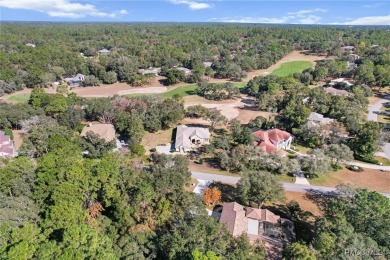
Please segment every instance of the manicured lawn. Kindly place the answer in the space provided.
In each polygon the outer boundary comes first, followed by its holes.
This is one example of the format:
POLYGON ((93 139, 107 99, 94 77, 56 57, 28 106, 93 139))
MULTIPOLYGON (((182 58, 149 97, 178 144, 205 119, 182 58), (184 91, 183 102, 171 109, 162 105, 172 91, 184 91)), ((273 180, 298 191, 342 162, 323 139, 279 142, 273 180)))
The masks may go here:
POLYGON ((308 151, 312 149, 311 148, 307 147, 294 143, 292 143, 291 145, 291 149, 292 148, 296 151, 303 154, 307 154, 308 151))
POLYGON ((237 88, 242 89, 246 87, 247 83, 248 82, 234 82, 233 85, 235 87, 239 87, 237 88))
POLYGON ((188 85, 184 86, 181 86, 169 91, 162 94, 162 96, 166 98, 170 98, 177 94, 178 95, 182 96, 182 97, 193 94, 197 87, 197 85, 188 85))
POLYGON ((271 74, 279 76, 287 76, 291 75, 295 73, 301 72, 304 70, 312 67, 312 63, 308 61, 291 61, 293 62, 288 62, 281 65, 279 69, 274 70, 271 74))
POLYGON ((30 93, 19 93, 21 94, 17 94, 11 95, 8 99, 8 100, 13 101, 19 103, 27 103, 30 97, 30 93))

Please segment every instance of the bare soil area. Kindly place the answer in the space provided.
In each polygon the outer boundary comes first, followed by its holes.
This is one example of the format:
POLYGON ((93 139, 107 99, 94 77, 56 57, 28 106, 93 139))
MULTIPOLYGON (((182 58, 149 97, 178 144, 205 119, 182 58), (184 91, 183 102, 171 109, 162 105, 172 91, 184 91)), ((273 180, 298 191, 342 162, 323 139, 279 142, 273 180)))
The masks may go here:
POLYGON ((261 116, 267 119, 271 119, 274 118, 275 114, 263 111, 259 111, 244 109, 238 109, 239 114, 237 119, 239 120, 241 124, 245 124, 249 123, 250 120, 254 119, 258 116, 261 116))
POLYGON ((297 201, 300 206, 302 210, 310 212, 315 216, 321 216, 322 214, 320 210, 316 204, 311 200, 306 197, 306 193, 298 192, 285 191, 286 199, 285 203, 287 204, 289 202, 293 200, 297 201))
MULTIPOLYGON (((207 100, 207 99, 197 96, 188 96, 184 98, 185 102, 185 107, 196 105, 201 105, 207 108, 220 110, 222 115, 223 115, 230 120, 234 118, 238 118, 240 115, 240 111, 244 108, 253 105, 253 98, 242 95, 240 98, 220 101, 207 100)), ((253 112, 258 112, 256 111, 250 111, 253 112)))
POLYGON ((18 150, 22 144, 23 140, 23 137, 22 130, 12 130, 13 135, 13 139, 16 150, 18 150))

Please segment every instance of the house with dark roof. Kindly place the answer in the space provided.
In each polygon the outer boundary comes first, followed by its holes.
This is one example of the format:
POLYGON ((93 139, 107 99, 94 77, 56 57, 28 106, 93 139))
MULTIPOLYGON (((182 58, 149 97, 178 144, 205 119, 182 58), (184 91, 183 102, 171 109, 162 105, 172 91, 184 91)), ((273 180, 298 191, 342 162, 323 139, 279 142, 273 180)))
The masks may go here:
POLYGON ((286 152, 281 149, 290 149, 291 144, 294 138, 290 133, 277 129, 270 129, 268 130, 259 130, 252 132, 254 139, 254 145, 258 148, 269 154, 273 153, 277 153, 281 155, 286 155, 286 152))
POLYGON ((281 217, 266 209, 261 209, 249 207, 245 207, 235 202, 230 203, 224 203, 222 206, 222 210, 220 214, 219 222, 225 224, 232 235, 232 236, 237 237, 244 234, 248 236, 249 240, 253 242, 257 240, 260 240, 273 245, 282 246, 286 243, 288 243, 295 241, 294 224, 290 221, 281 217))
POLYGON ((185 125, 179 125, 176 130, 175 149, 178 152, 187 152, 197 148, 202 145, 205 144, 209 144, 210 140, 210 134, 209 129, 200 127, 189 127, 185 125))
POLYGON ((10 136, 5 134, 4 132, 0 130, 0 157, 15 157, 16 155, 15 147, 13 142, 10 136))

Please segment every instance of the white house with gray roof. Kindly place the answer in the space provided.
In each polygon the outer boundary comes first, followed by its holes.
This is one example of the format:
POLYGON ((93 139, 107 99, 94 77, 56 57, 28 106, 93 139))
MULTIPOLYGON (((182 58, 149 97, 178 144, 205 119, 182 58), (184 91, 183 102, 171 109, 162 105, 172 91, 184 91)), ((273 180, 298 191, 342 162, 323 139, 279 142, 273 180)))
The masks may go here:
POLYGON ((201 145, 205 144, 209 144, 210 140, 210 134, 209 129, 200 127, 189 127, 185 125, 179 125, 177 128, 176 134, 175 145, 175 150, 178 152, 187 152, 197 148, 201 145))
POLYGON ((320 114, 315 112, 311 112, 308 119, 308 125, 309 127, 313 127, 322 125, 326 125, 331 123, 335 120, 330 118, 324 117, 324 116, 320 114))

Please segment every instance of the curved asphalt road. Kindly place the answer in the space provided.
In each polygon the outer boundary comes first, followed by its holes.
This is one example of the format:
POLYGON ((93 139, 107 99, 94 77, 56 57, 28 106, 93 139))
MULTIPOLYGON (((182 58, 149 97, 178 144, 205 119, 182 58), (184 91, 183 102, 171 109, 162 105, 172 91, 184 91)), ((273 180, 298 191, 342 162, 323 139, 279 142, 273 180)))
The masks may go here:
POLYGON ((390 100, 385 99, 381 99, 374 104, 369 106, 368 109, 368 118, 366 118, 370 121, 377 121, 377 114, 373 113, 376 111, 380 111, 380 109, 382 106, 382 104, 387 102, 390 100))
MULTIPOLYGON (((337 189, 333 187, 306 185, 291 183, 283 183, 283 186, 286 191, 298 192, 302 192, 313 191, 324 193, 334 192, 337 189)), ((199 172, 195 171, 191 171, 192 175, 192 178, 197 179, 211 181, 218 181, 223 183, 232 184, 237 184, 237 183, 240 178, 238 177, 222 175, 209 173, 199 172)), ((390 193, 381 193, 380 191, 380 195, 381 194, 389 198, 390 198, 390 193)))

